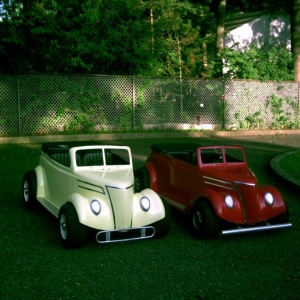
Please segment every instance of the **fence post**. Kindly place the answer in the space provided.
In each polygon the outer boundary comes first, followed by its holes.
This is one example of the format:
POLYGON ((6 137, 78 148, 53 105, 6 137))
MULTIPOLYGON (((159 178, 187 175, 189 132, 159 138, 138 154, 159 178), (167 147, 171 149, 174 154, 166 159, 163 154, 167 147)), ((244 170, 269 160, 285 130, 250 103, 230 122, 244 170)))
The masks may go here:
POLYGON ((132 76, 132 128, 134 131, 135 127, 135 122, 136 124, 135 115, 135 103, 136 105, 135 100, 136 97, 134 81, 134 76, 132 76))
POLYGON ((222 127, 223 131, 225 129, 226 119, 225 121, 226 117, 226 94, 225 96, 226 90, 226 79, 223 79, 222 82, 223 83, 222 86, 223 89, 222 94, 222 105, 223 103, 222 108, 223 111, 222 116, 222 127))
POLYGON ((19 76, 17 73, 16 78, 17 92, 17 96, 18 112, 18 134, 20 137, 21 133, 21 121, 20 110, 21 112, 20 105, 20 98, 19 83, 19 76))
POLYGON ((297 85, 298 89, 297 87, 298 93, 298 100, 297 98, 298 102, 296 116, 296 127, 298 130, 299 123, 299 119, 300 103, 300 84, 298 83, 297 85))

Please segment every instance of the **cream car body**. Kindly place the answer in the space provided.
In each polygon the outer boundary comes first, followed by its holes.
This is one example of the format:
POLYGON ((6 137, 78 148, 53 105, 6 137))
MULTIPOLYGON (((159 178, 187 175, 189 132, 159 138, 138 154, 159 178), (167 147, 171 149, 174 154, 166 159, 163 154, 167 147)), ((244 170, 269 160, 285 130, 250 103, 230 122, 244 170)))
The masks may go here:
MULTIPOLYGON (((34 196, 51 214, 60 219, 62 239, 64 244, 64 230, 67 231, 69 224, 62 224, 62 209, 67 205, 72 210, 71 206, 75 209, 80 225, 98 230, 97 241, 102 243, 131 239, 148 238, 153 236, 161 230, 165 234, 169 227, 168 208, 157 194, 150 189, 144 189, 138 193, 134 193, 134 179, 132 158, 130 148, 126 146, 88 145, 81 146, 77 143, 43 143, 39 164, 35 169, 36 183, 36 192, 34 196), (133 238, 122 237, 115 240, 110 235, 115 232, 125 232, 134 231, 138 232, 138 236, 133 238), (161 229, 162 225, 166 229, 161 229)), ((28 179, 24 175, 23 184, 23 196, 25 204, 29 207, 31 202, 28 184, 28 179)))

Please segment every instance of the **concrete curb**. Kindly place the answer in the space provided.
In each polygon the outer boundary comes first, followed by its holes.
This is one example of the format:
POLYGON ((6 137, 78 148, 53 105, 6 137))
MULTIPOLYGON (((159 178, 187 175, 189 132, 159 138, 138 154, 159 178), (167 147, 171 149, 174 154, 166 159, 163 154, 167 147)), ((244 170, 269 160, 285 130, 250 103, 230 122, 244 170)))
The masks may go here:
POLYGON ((7 144, 30 143, 41 143, 49 141, 75 141, 98 140, 124 140, 129 139, 152 138, 163 138, 196 137, 230 137, 228 138, 251 136, 260 136, 289 135, 300 135, 300 130, 251 130, 247 131, 243 130, 221 131, 189 131, 167 132, 160 132, 126 133, 118 133, 90 134, 68 135, 53 135, 31 136, 9 137, 0 137, 0 144, 7 144))
POLYGON ((270 163, 270 166, 274 173, 275 173, 282 179, 286 182, 290 184, 293 189, 299 191, 300 189, 300 180, 299 180, 295 178, 285 171, 280 167, 280 161, 287 156, 295 154, 295 153, 300 151, 300 150, 296 150, 294 151, 286 152, 279 155, 273 158, 270 163))

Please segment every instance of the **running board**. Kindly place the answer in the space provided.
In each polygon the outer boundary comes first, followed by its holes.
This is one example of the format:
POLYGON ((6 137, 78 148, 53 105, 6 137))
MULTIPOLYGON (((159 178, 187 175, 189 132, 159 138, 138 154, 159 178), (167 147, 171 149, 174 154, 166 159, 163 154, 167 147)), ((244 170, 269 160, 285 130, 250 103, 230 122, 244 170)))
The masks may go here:
POLYGON ((151 226, 144 226, 146 227, 130 228, 114 230, 101 231, 96 234, 96 240, 97 242, 102 244, 107 243, 119 242, 123 242, 137 240, 152 238, 155 234, 155 228, 151 226))
POLYGON ((290 223, 283 223, 285 224, 270 225, 260 226, 243 228, 239 228, 227 230, 220 231, 222 235, 227 235, 243 233, 259 231, 271 230, 285 228, 291 227, 293 225, 290 223))

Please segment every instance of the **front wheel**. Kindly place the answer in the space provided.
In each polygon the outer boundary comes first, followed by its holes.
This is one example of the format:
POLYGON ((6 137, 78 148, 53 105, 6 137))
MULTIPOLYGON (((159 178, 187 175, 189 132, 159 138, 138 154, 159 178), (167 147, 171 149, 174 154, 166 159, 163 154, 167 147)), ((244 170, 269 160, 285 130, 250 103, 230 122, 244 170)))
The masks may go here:
POLYGON ((29 209, 31 209, 35 207, 37 203, 37 196, 36 198, 37 192, 37 181, 36 174, 34 170, 30 170, 32 171, 27 171, 24 176, 22 182, 22 195, 24 206, 29 209))
POLYGON ((198 201, 194 206, 192 210, 191 217, 191 226, 194 234, 199 238, 205 239, 208 238, 215 236, 219 232, 219 228, 220 226, 219 221, 211 205, 208 203, 204 201, 198 201))
POLYGON ((81 224, 79 221, 77 213, 73 205, 69 203, 61 208, 59 215, 59 229, 61 242, 64 247, 69 248, 75 248, 83 246, 86 241, 87 237, 87 227, 81 224))
POLYGON ((158 221, 151 225, 155 228, 155 237, 160 238, 165 236, 169 233, 171 221, 170 210, 169 206, 166 202, 166 201, 162 199, 162 200, 164 207, 165 213, 165 217, 162 219, 158 221))

